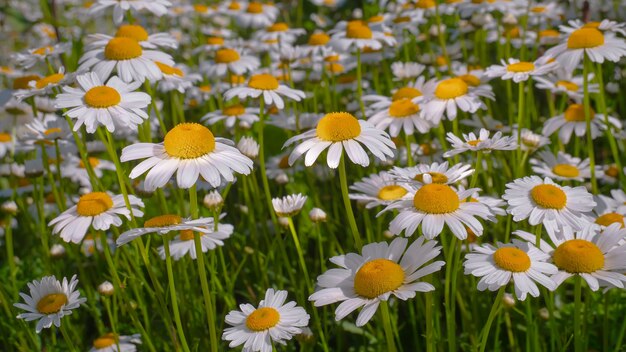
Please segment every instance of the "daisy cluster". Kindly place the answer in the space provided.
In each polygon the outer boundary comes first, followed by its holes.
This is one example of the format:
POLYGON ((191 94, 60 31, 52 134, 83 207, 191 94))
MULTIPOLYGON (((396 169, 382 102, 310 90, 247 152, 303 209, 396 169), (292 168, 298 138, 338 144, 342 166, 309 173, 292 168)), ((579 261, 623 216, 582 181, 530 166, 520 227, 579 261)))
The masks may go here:
POLYGON ((626 253, 626 135, 621 116, 626 106, 622 92, 626 49, 626 1, 379 0, 360 3, 338 0, 226 0, 209 2, 182 0, 10 0, 0 17, 0 176, 1 318, 0 346, 7 350, 176 351, 241 349, 245 351, 304 350, 324 351, 481 350, 621 350, 625 343, 626 253), (602 320, 604 329, 591 328, 602 320), (524 310, 513 308, 523 300, 524 310))

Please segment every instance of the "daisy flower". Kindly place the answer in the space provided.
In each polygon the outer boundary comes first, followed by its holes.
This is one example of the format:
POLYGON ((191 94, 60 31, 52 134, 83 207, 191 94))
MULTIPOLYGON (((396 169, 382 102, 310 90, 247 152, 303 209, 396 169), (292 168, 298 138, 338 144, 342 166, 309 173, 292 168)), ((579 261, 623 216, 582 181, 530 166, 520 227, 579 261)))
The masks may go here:
MULTIPOLYGON (((81 196, 76 204, 65 211, 48 223, 48 226, 54 226, 52 233, 59 234, 65 242, 80 243, 91 226, 96 230, 107 230, 112 226, 119 227, 122 223, 121 216, 125 216, 127 219, 131 219, 131 213, 126 206, 123 195, 112 195, 102 192, 92 192, 81 196)), ((132 195, 128 195, 133 217, 139 217, 143 216, 143 212, 138 208, 144 206, 143 202, 138 198, 132 195)))
POLYGON ((473 174, 474 171, 469 164, 459 163, 449 167, 448 161, 441 163, 436 162, 431 164, 419 164, 415 166, 403 168, 395 167, 390 171, 391 176, 400 182, 409 183, 414 183, 416 182, 422 184, 426 183, 447 184, 455 184, 460 181, 473 174), (424 180, 430 180, 427 182, 424 180))
POLYGON ((123 22, 124 14, 129 11, 134 13, 144 10, 151 12, 155 16, 160 17, 168 13, 168 8, 172 4, 166 0, 97 0, 90 8, 90 14, 96 16, 101 14, 110 7, 113 7, 113 18, 114 24, 118 25, 123 22))
POLYGON ((411 98, 401 98, 393 101, 388 107, 374 113, 367 121, 382 130, 389 130, 390 137, 397 137, 401 130, 407 135, 412 135, 415 129, 421 133, 427 133, 430 129, 434 127, 431 121, 424 119, 420 106, 414 102, 411 98))
POLYGON ((157 89, 162 92, 168 92, 176 90, 182 94, 187 90, 194 86, 195 83, 202 80, 202 76, 195 73, 187 74, 188 68, 182 65, 172 66, 156 61, 155 63, 162 73, 163 77, 158 83, 157 89))
MULTIPOLYGON (((546 137, 541 134, 537 134, 530 130, 525 128, 523 128, 521 132, 521 144, 520 146, 522 151, 528 151, 532 152, 537 150, 546 145, 550 144, 550 139, 546 137)), ((513 131, 513 135, 517 135, 517 131, 513 131)))
POLYGON ((237 11, 234 17, 238 25, 242 28, 248 28, 257 29, 270 26, 277 18, 279 11, 275 5, 254 1, 252 1, 247 4, 247 8, 242 11, 237 11))
POLYGON ((174 127, 165 135, 163 143, 138 143, 124 148, 120 158, 122 162, 147 158, 132 170, 129 176, 132 180, 147 172, 145 183, 146 190, 153 191, 166 185, 172 176, 176 172, 177 185, 181 188, 191 188, 198 180, 201 175, 212 187, 219 187, 223 180, 230 182, 234 182, 234 173, 249 174, 253 166, 253 162, 230 144, 229 140, 215 137, 209 129, 197 123, 183 123, 174 127))
POLYGON ((273 343, 285 345, 287 340, 291 340, 293 336, 300 334, 307 326, 310 318, 304 308, 297 306, 295 301, 285 303, 287 296, 287 291, 277 290, 270 288, 266 292, 263 300, 259 302, 258 309, 250 304, 240 304, 240 310, 230 311, 224 320, 230 326, 223 331, 222 340, 229 341, 229 347, 233 348, 243 344, 243 352, 249 352, 261 351, 268 352, 273 351, 273 343))
POLYGON ((307 50, 308 54, 314 57, 322 56, 327 52, 329 48, 329 43, 331 38, 327 33, 320 31, 311 34, 308 39, 305 48, 307 50))
POLYGON ((280 198, 273 198, 272 203, 274 210, 278 216, 283 217, 292 217, 296 215, 300 212, 304 205, 308 197, 299 193, 290 195, 280 198))
POLYGON ((331 262, 341 267, 328 270, 317 278, 317 284, 318 290, 309 297, 316 307, 341 302, 335 311, 335 319, 339 321, 358 308, 363 307, 356 321, 356 326, 363 326, 374 316, 381 301, 388 301, 392 295, 401 300, 407 300, 415 297, 416 292, 428 292, 436 289, 430 283, 417 281, 421 278, 440 270, 445 261, 437 261, 424 265, 440 254, 441 248, 436 241, 425 241, 423 237, 418 237, 407 249, 408 239, 398 237, 389 244, 385 242, 373 243, 363 246, 361 254, 351 253, 330 258, 331 262))
MULTIPOLYGON (((456 237, 462 240, 467 238, 468 230, 480 237, 483 232, 483 226, 476 217, 496 222, 495 218, 487 205, 478 202, 464 201, 480 189, 475 188, 459 191, 446 184, 432 183, 426 183, 414 192, 409 199, 404 199, 393 202, 377 215, 390 210, 398 209, 399 213, 392 221, 389 228, 392 234, 398 235, 404 231, 404 235, 408 237, 414 233, 421 224, 424 236, 428 239, 432 239, 439 235, 443 230, 445 224, 456 237)), ((429 181, 429 177, 424 177, 424 181, 429 181)))
POLYGON ((259 121, 259 116, 260 108, 255 108, 245 107, 240 104, 232 104, 234 105, 227 106, 220 110, 218 110, 208 113, 199 119, 200 121, 212 125, 224 120, 224 124, 230 131, 234 128, 236 123, 244 122, 251 126, 256 122, 259 121))
POLYGON ((207 76, 214 77, 212 76, 222 77, 226 76, 229 72, 237 75, 241 75, 256 70, 260 65, 260 61, 257 57, 249 55, 245 55, 244 52, 231 48, 221 48, 216 51, 213 60, 202 64, 201 71, 205 73, 207 76))
MULTIPOLYGON (((584 80, 583 76, 575 76, 562 70, 555 70, 556 75, 551 75, 534 77, 536 87, 540 89, 548 90, 555 94, 564 94, 579 103, 581 103, 584 95, 584 80)), ((594 76, 593 74, 588 74, 588 89, 589 93, 599 93, 599 85, 596 83, 591 83, 594 76)))
POLYGON ((165 234, 172 231, 192 231, 204 233, 209 233, 213 232, 214 226, 214 220, 212 217, 193 219, 182 218, 181 216, 173 214, 164 214, 152 218, 145 221, 143 227, 129 230, 123 233, 117 238, 116 243, 118 247, 130 242, 143 235, 152 233, 165 234))
POLYGON ((626 42, 621 38, 617 37, 612 33, 603 32, 592 24, 588 26, 584 26, 566 34, 563 42, 547 50, 544 55, 554 57, 559 64, 568 72, 572 72, 579 64, 585 55, 591 61, 597 63, 603 63, 605 60, 614 62, 618 62, 622 56, 626 55, 626 42))
POLYGON ((261 41, 275 41, 281 44, 290 44, 296 41, 298 37, 305 34, 307 32, 301 28, 290 28, 288 24, 284 22, 278 22, 269 26, 262 30, 255 32, 254 37, 261 41))
POLYGON ((595 175, 604 183, 613 184, 619 181, 620 174, 624 175, 624 169, 620 170, 615 164, 608 164, 602 166, 602 171, 595 175))
POLYGON ((566 227, 570 227, 575 230, 580 230, 587 222, 583 215, 592 210, 596 204, 591 194, 583 187, 560 186, 547 177, 543 179, 537 176, 530 176, 514 180, 507 184, 505 194, 501 197, 509 203, 507 212, 513 215, 513 221, 518 222, 528 218, 529 224, 533 226, 543 224, 549 234, 555 233, 566 227))
MULTIPOLYGON (((621 228, 621 224, 612 224, 602 230, 598 226, 592 225, 586 226, 582 231, 574 232, 570 230, 566 230, 559 236, 549 234, 552 245, 545 241, 541 240, 541 247, 543 251, 551 255, 553 264, 558 268, 558 272, 551 277, 557 287, 567 279, 575 275, 580 275, 587 283, 592 291, 596 291, 601 287, 610 287, 625 288, 626 277, 623 273, 626 269, 626 244, 623 240, 626 236, 626 229, 621 228)), ((533 240, 535 235, 519 230, 513 233, 526 240, 533 240)))
POLYGON ((494 150, 513 150, 517 148, 517 144, 514 137, 510 136, 503 136, 501 131, 496 132, 490 139, 490 132, 482 127, 477 137, 473 132, 467 134, 463 134, 464 141, 457 137, 451 131, 447 135, 447 139, 451 144, 452 149, 444 153, 444 157, 449 157, 468 151, 480 151, 485 153, 489 153, 494 150))
POLYGON ((20 296, 24 299, 25 303, 15 303, 14 306, 27 311, 18 315, 17 318, 29 321, 38 320, 36 327, 36 332, 39 333, 45 328, 50 328, 53 323, 56 327, 60 327, 60 321, 64 316, 71 315, 74 309, 86 302, 86 298, 80 296, 80 292, 76 290, 78 280, 75 274, 69 282, 64 276, 62 283, 53 276, 49 276, 43 277, 40 281, 35 280, 27 285, 31 294, 20 293, 20 296))
POLYGON ((613 208, 614 208, 616 212, 626 215, 626 193, 621 189, 614 189, 610 191, 612 203, 614 204, 613 208))
MULTIPOLYGON (((78 183, 81 187, 92 188, 91 181, 86 166, 81 158, 74 155, 71 155, 64 159, 61 165, 61 175, 66 178, 68 178, 73 182, 78 183)), ((96 177, 98 178, 102 178, 104 170, 115 171, 115 166, 113 162, 95 157, 87 157, 87 160, 96 177)))
POLYGON ((114 132, 116 124, 136 131, 138 125, 148 118, 148 114, 142 109, 150 105, 151 99, 148 94, 141 92, 133 92, 142 84, 139 82, 125 83, 116 76, 110 78, 105 85, 96 73, 92 72, 76 77, 79 87, 75 88, 67 86, 63 88, 64 93, 58 94, 56 98, 56 107, 61 109, 72 108, 64 114, 75 120, 74 131, 78 131, 84 123, 87 133, 94 133, 99 125, 104 125, 109 132, 114 132))
POLYGON ((513 281, 516 295, 519 300, 525 300, 528 294, 534 297, 538 297, 540 293, 537 283, 552 291, 556 290, 556 285, 552 279, 546 275, 557 274, 557 267, 547 262, 551 257, 531 244, 514 239, 512 244, 505 244, 498 242, 496 246, 485 244, 473 247, 472 253, 467 254, 464 264, 465 274, 480 277, 478 284, 478 290, 483 292, 486 288, 493 292, 513 281))
POLYGON ((425 69, 424 65, 414 62, 395 62, 391 64, 391 69, 395 80, 417 79, 421 75, 425 69))
POLYGON ((332 36, 329 45, 341 52, 349 52, 351 48, 356 48, 362 51, 365 47, 375 50, 382 49, 383 43, 392 46, 396 43, 395 38, 386 34, 382 31, 372 30, 367 23, 359 20, 347 22, 342 30, 338 28, 332 36))
POLYGON ((33 96, 47 96, 52 93, 56 93, 56 89, 61 86, 69 85, 74 83, 77 73, 73 73, 65 74, 65 70, 62 66, 58 71, 59 72, 37 79, 31 80, 28 84, 28 89, 20 89, 14 92, 14 96, 20 101, 33 96))
POLYGON ((539 153, 539 159, 531 159, 530 162, 533 165, 532 170, 536 173, 543 177, 548 177, 560 181, 576 181, 581 182, 591 177, 591 172, 589 159, 581 160, 580 158, 574 157, 566 153, 559 151, 556 158, 552 152, 547 150, 539 153))
POLYGON ((299 141, 304 141, 297 146, 289 156, 289 165, 293 165, 296 160, 306 153, 305 163, 307 167, 312 165, 323 151, 328 148, 327 163, 330 168, 334 169, 338 168, 344 149, 351 162, 366 167, 370 162, 369 157, 361 145, 362 144, 378 158, 384 161, 388 157, 393 157, 394 144, 386 133, 376 128, 368 122, 361 120, 346 112, 327 113, 318 123, 316 128, 293 137, 286 141, 283 148, 299 141))
POLYGON ((485 74, 489 77, 498 77, 504 80, 512 79, 515 83, 519 83, 523 81, 527 81, 529 78, 537 76, 542 76, 556 69, 559 65, 554 61, 550 62, 551 57, 545 56, 531 62, 521 61, 517 59, 511 58, 501 61, 502 65, 493 65, 487 68, 485 74))
POLYGON ((415 98, 415 103, 422 103, 424 118, 430 120, 437 126, 445 114, 449 120, 455 120, 459 110, 470 113, 475 113, 479 108, 486 109, 485 105, 479 98, 483 96, 493 99, 493 93, 481 90, 477 90, 471 89, 467 82, 459 77, 440 80, 442 81, 431 80, 424 85, 423 90, 423 96, 415 98))
POLYGON ((349 198, 365 204, 366 209, 369 209, 379 205, 387 206, 393 201, 406 197, 409 193, 410 189, 407 185, 404 185, 393 178, 392 174, 386 171, 382 171, 377 174, 373 174, 350 186, 351 190, 358 192, 349 194, 349 198))
POLYGON ((140 334, 126 335, 119 335, 112 333, 107 333, 97 338, 93 341, 92 346, 89 352, 133 352, 137 351, 136 345, 141 343, 140 334))
MULTIPOLYGON (((567 108, 564 113, 553 117, 547 120, 544 124, 542 132, 543 136, 549 136, 558 131, 559 138, 565 145, 569 142, 573 133, 578 137, 585 137, 587 130, 584 107, 582 104, 570 104, 567 108)), ((594 139, 601 135, 603 131, 609 127, 605 122, 605 117, 601 114, 596 114, 594 110, 590 107, 591 127, 591 136, 594 139)), ((608 115, 610 127, 621 130, 622 126, 620 120, 608 115)))
POLYGON ((163 32, 159 33, 149 34, 145 28, 136 24, 125 24, 120 26, 119 26, 114 36, 111 36, 103 34, 92 34, 87 36, 85 48, 87 51, 104 46, 112 39, 116 37, 122 37, 134 39, 139 43, 142 48, 151 49, 155 49, 160 47, 165 48, 176 49, 178 46, 178 42, 171 34, 163 32))
POLYGON ((41 144, 48 145, 53 144, 56 139, 61 143, 66 142, 72 138, 71 131, 67 122, 67 121, 55 114, 46 114, 42 116, 35 118, 30 122, 25 125, 25 129, 20 138, 25 144, 41 144))
POLYGON ((18 65, 28 69, 34 66, 39 62, 43 62, 51 57, 56 56, 58 57, 62 54, 66 52, 72 47, 71 43, 58 43, 53 45, 49 45, 33 49, 29 49, 22 53, 18 53, 13 55, 13 59, 17 62, 18 65))
POLYGON ((279 109, 283 109, 285 105, 282 96, 288 97, 293 100, 298 101, 305 98, 304 92, 299 90, 293 89, 279 83, 275 77, 269 74, 257 74, 249 78, 247 86, 243 86, 232 88, 224 93, 224 100, 230 100, 235 97, 242 99, 249 97, 258 98, 262 95, 263 96, 263 100, 268 107, 273 104, 279 109))
POLYGON ((157 81, 163 77, 161 71, 155 62, 159 62, 173 67, 174 63, 170 55, 156 50, 144 50, 138 41, 132 38, 126 37, 115 37, 105 43, 103 40, 97 48, 95 45, 80 58, 78 70, 91 71, 95 72, 101 80, 106 80, 111 74, 115 70, 120 78, 127 83, 134 81, 142 83, 147 79, 152 82, 157 81))
MULTIPOLYGON (((202 252, 205 253, 216 248, 216 247, 225 245, 223 241, 232 235, 234 228, 231 224, 218 224, 217 230, 215 230, 212 224, 210 226, 199 231, 194 234, 194 230, 181 230, 179 235, 171 241, 169 243, 171 257, 175 260, 179 260, 188 254, 194 261, 197 257, 197 255, 194 238, 195 234, 199 236, 202 252)), ((157 249, 162 260, 166 260, 166 254, 164 246, 162 246, 157 249)))

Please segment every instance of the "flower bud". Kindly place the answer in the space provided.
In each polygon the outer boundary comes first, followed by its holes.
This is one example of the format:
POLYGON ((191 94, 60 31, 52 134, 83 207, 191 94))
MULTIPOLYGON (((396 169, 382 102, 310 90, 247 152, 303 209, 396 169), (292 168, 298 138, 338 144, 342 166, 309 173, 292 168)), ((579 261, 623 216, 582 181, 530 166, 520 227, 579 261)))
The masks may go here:
POLYGON ((3 212, 10 215, 16 215, 18 211, 18 207, 16 203, 13 201, 4 201, 0 207, 0 208, 2 211, 3 212))
POLYGON ((239 140, 237 147, 241 152, 243 154, 249 158, 254 159, 258 157, 259 151, 259 144, 251 137, 244 137, 239 140))
POLYGON ((278 217, 278 221, 279 225, 283 227, 284 228, 288 228, 289 226, 289 218, 287 217, 278 217))
POLYGON ((503 303, 505 307, 510 308, 514 307, 516 303, 515 299, 512 294, 508 293, 505 293, 503 299, 502 303, 503 303))
POLYGON ((64 247, 60 244, 54 244, 50 249, 50 256, 54 258, 58 258, 63 257, 66 251, 64 247))
POLYGON ((217 210, 223 205, 224 201, 221 195, 218 191, 214 190, 205 195, 203 199, 203 203, 206 208, 213 211, 217 210))
POLYGON ((111 282, 107 281, 105 281, 98 286, 98 291, 101 295, 105 296, 109 296, 113 295, 115 290, 114 286, 111 282))
POLYGON ((544 320, 549 320, 550 318, 550 314, 547 308, 543 307, 544 308, 539 309, 538 313, 539 317, 543 319, 544 320))
POLYGON ((327 220, 327 215, 322 209, 318 208, 313 208, 309 213, 309 217, 311 221, 315 223, 324 222, 327 220))
POLYGON ((275 180, 278 184, 283 185, 288 183, 289 182, 289 178, 287 174, 285 173, 281 173, 275 177, 275 180))

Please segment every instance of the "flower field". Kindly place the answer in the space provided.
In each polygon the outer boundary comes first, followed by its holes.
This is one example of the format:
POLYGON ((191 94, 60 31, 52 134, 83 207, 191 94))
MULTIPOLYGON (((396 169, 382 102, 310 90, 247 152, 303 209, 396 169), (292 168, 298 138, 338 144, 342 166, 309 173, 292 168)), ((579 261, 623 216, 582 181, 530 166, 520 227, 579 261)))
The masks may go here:
POLYGON ((626 351, 626 132, 625 128, 626 2, 621 0, 574 1, 494 0, 223 0, 6 0, 0 16, 0 351, 158 352, 163 351, 346 351, 350 352, 469 351, 626 351))

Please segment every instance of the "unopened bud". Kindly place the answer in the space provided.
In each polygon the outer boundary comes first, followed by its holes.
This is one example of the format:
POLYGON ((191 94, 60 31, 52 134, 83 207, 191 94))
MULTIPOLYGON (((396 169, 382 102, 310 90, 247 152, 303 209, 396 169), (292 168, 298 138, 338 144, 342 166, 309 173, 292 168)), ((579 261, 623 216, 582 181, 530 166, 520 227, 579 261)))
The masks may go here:
POLYGON ((545 320, 551 319, 550 318, 550 314, 547 308, 543 307, 544 308, 539 309, 538 313, 539 317, 545 320))
POLYGON ((303 329, 302 327, 302 331, 300 334, 296 335, 296 339, 301 343, 312 343, 315 341, 315 337, 313 333, 310 328, 306 327, 304 327, 303 329))
POLYGON ((508 293, 505 293, 503 299, 502 303, 503 303, 505 307, 510 308, 514 307, 516 303, 515 299, 512 294, 508 293))
POLYGON ((513 14, 509 13, 502 18, 502 22, 505 27, 509 29, 516 26, 518 24, 518 20, 517 19, 513 14))
POLYGON ((285 173, 281 173, 275 177, 275 180, 278 184, 283 185, 288 183, 289 182, 289 178, 287 174, 285 173))
POLYGON ((17 214, 18 209, 17 204, 13 201, 4 201, 0 207, 0 208, 2 211, 3 212, 10 215, 14 215, 17 214))
POLYGON ((324 222, 327 220, 327 215, 322 209, 318 208, 313 208, 309 213, 309 217, 311 221, 315 223, 324 222))
POLYGON ((108 281, 105 281, 99 285, 98 288, 98 292, 102 295, 106 296, 110 296, 114 294, 115 289, 113 284, 112 283, 108 281))
POLYGON ((203 202, 204 206, 210 210, 217 210, 223 205, 224 201, 221 195, 218 191, 214 190, 205 195, 203 202))
POLYGON ((251 255, 254 254, 255 250, 251 247, 247 246, 244 247, 244 252, 247 254, 251 255))
POLYGON ((64 255, 66 251, 64 247, 60 244, 54 244, 50 249, 50 256, 54 258, 58 258, 64 256, 64 255))
POLYGON ((249 158, 254 159, 258 157, 259 151, 259 144, 251 137, 244 137, 239 140, 237 147, 241 152, 243 154, 249 158))
POLYGON ((278 221, 279 225, 285 228, 288 228, 289 226, 289 218, 287 217, 278 217, 278 221))
POLYGON ((387 230, 386 229, 383 233, 383 236, 386 238, 390 239, 394 237, 395 236, 391 231, 387 230))

